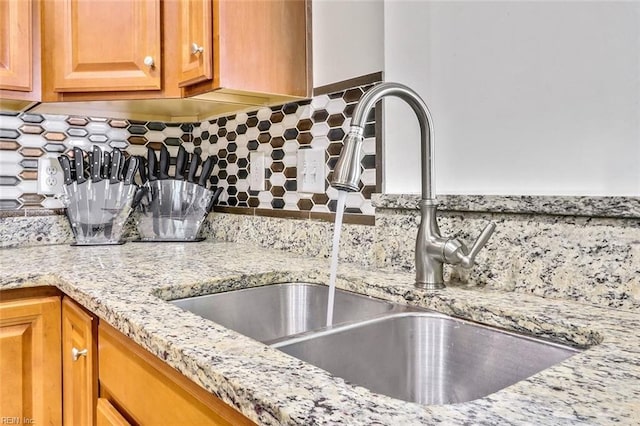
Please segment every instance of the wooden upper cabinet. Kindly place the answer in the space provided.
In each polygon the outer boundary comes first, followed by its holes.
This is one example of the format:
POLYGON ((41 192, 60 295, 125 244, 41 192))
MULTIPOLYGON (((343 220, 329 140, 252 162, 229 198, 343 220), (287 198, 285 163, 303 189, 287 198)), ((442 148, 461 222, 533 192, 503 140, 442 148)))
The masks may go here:
POLYGON ((75 302, 65 297, 62 304, 62 355, 63 377, 63 424, 67 426, 82 425, 91 425, 95 424, 96 407, 98 391, 97 362, 97 319, 78 306, 75 302))
POLYGON ((195 0, 191 1, 181 1, 179 7, 180 47, 180 74, 179 83, 180 87, 212 79, 212 61, 213 57, 212 42, 213 38, 212 27, 212 2, 208 0, 195 0))
POLYGON ((32 21, 32 2, 28 0, 0 0, 0 89, 22 91, 32 91, 32 54, 33 50, 32 43, 33 34, 32 21))
MULTIPOLYGON (((212 5, 213 23, 213 79, 185 87, 185 95, 191 96, 219 89, 300 97, 308 97, 311 93, 311 2, 307 0, 246 0, 242 1, 224 0, 193 0, 212 5)), ((195 25, 183 20, 180 25, 195 25)), ((188 45, 189 41, 182 39, 182 46, 188 45)), ((189 32, 183 28, 182 35, 189 32)))
POLYGON ((161 42, 161 10, 160 0, 57 0, 44 2, 45 51, 50 48, 51 61, 50 68, 53 72, 53 92, 86 92, 156 90, 161 90, 162 55, 161 42))
POLYGON ((19 419, 21 424, 25 418, 38 425, 60 425, 62 420, 60 340, 60 298, 56 296, 0 301, 0 419, 19 419))

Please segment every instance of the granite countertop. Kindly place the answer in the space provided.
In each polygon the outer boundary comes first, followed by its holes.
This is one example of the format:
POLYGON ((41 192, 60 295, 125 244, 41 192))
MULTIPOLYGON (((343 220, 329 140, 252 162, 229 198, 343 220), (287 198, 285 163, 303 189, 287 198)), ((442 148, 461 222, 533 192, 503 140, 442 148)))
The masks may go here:
POLYGON ((167 303, 167 299, 286 281, 327 282, 329 260, 301 257, 289 253, 246 245, 208 241, 203 243, 130 243, 120 246, 84 247, 56 246, 4 249, 0 258, 0 289, 45 285, 55 286, 173 367, 260 424, 375 424, 396 425, 445 423, 496 424, 636 424, 640 416, 640 315, 636 312, 627 312, 512 293, 493 292, 453 286, 441 291, 429 292, 412 288, 413 274, 387 271, 366 271, 351 265, 340 265, 338 287, 398 302, 414 304, 488 324, 584 346, 591 346, 587 350, 527 379, 484 398, 465 403, 441 406, 427 406, 395 400, 346 383, 322 370, 167 303))

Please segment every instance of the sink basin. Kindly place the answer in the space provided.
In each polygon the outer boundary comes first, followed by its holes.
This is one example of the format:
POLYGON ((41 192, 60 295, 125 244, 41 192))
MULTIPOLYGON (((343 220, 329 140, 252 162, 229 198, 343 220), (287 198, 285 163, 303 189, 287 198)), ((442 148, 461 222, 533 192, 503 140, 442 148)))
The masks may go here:
POLYGON ((363 386, 375 392, 403 400, 425 404, 446 404, 463 402, 483 397, 524 379, 579 352, 572 348, 499 330, 435 313, 423 312, 409 312, 396 314, 289 340, 272 345, 286 353, 317 366, 354 384, 363 386))
MULTIPOLYGON (((284 283, 170 301, 175 305, 261 342, 272 342, 284 337, 322 328, 326 325, 326 310, 328 295, 328 286, 305 283, 284 283)), ((336 289, 333 324, 365 320, 381 314, 400 310, 393 303, 336 289)))

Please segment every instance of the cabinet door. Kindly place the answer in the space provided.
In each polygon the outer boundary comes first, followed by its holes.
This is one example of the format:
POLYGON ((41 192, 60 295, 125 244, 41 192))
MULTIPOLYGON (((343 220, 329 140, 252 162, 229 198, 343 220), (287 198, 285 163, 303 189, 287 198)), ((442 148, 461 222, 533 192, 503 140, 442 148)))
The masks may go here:
POLYGON ((38 298, 22 299, 0 302, 0 419, 19 419, 21 423, 26 423, 25 419, 36 425, 56 425, 62 423, 60 339, 60 297, 44 297, 38 298))
POLYGON ((97 358, 96 323, 96 319, 91 316, 69 299, 65 298, 62 304, 62 354, 63 376, 63 415, 64 425, 72 426, 77 425, 91 425, 95 423, 95 410, 98 386, 96 370, 97 366, 97 358))
POLYGON ((53 90, 57 92, 70 92, 156 90, 161 89, 161 17, 159 0, 57 0, 44 2, 44 23, 46 36, 53 36, 51 60, 54 77, 53 90))
POLYGON ((180 2, 180 39, 181 63, 179 83, 180 87, 211 79, 212 75, 212 59, 213 55, 212 48, 212 0, 190 0, 180 2))
POLYGON ((28 92, 32 90, 32 39, 33 35, 32 20, 32 0, 0 0, 0 89, 28 92))

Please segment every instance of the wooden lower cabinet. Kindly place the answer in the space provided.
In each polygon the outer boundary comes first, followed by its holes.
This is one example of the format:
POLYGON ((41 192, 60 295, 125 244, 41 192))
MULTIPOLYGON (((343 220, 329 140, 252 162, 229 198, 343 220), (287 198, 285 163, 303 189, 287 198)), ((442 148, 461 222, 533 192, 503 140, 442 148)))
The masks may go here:
POLYGON ((131 425, 119 412, 106 398, 99 398, 97 402, 97 421, 96 426, 127 426, 131 425))
POLYGON ((8 299, 3 296, 0 305, 0 419, 5 423, 24 424, 28 422, 39 425, 58 425, 62 423, 61 380, 60 333, 60 296, 34 297, 18 299, 8 299))
MULTIPOLYGON (((100 399, 104 398, 111 407, 116 407, 119 414, 132 424, 149 425, 250 425, 255 424, 233 408, 195 384, 122 334, 102 321, 99 325, 98 340, 100 399)), ((102 424, 123 424, 121 423, 109 423, 110 417, 102 424)))
POLYGON ((63 393, 63 422, 64 426, 89 425, 95 424, 95 409, 97 401, 98 389, 97 364, 97 318, 83 309, 69 298, 64 297, 62 304, 62 339, 63 393))

